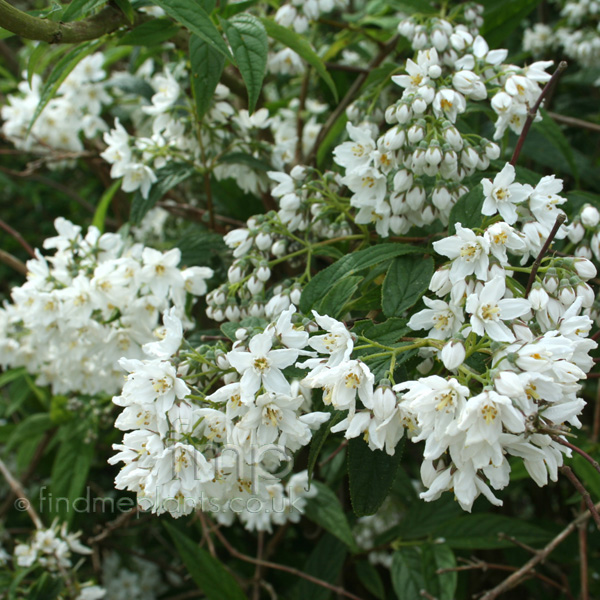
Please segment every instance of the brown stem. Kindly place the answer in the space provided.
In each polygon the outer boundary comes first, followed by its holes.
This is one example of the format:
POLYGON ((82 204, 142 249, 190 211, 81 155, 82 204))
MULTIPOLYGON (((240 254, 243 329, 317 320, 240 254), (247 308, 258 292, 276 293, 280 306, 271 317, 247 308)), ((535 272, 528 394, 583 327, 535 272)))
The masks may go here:
POLYGON ((36 528, 39 529, 43 529, 43 523, 27 497, 22 486, 19 481, 15 479, 3 461, 0 458, 0 471, 4 477, 17 499, 15 505, 18 503, 17 509, 27 511, 36 528))
MULTIPOLYGON (((528 575, 536 565, 544 561, 553 550, 559 545, 573 532, 577 529, 579 525, 587 521, 591 515, 590 511, 586 511, 578 516, 542 549, 525 564, 497 586, 487 592, 482 596, 481 600, 493 600, 505 592, 511 589, 520 583, 522 579, 528 575)), ((594 506, 597 511, 600 507, 600 502, 594 506)))
POLYGON ((535 277, 540 266, 542 260, 549 248, 558 230, 566 219, 566 215, 562 212, 557 218, 553 227, 537 257, 532 267, 532 270, 527 285, 525 293, 525 297, 528 297, 535 279, 535 277))
POLYGON ((231 545, 220 531, 215 528, 213 532, 231 555, 243 561, 269 568, 286 572, 311 582, 315 584, 330 590, 337 594, 342 595, 353 600, 362 600, 361 598, 349 592, 344 589, 312 576, 292 567, 254 558, 246 555, 240 552, 231 545))
POLYGON ((356 73, 369 73, 369 70, 366 68, 352 65, 348 65, 326 62, 325 65, 328 70, 338 71, 342 71, 356 73))
POLYGON ((318 466, 321 467, 333 459, 340 452, 348 445, 348 440, 344 440, 327 458, 320 462, 318 466))
POLYGON ((572 117, 558 114, 553 112, 546 113, 553 119, 558 122, 567 125, 581 128, 596 132, 596 133, 600 132, 600 125, 595 123, 572 117))
POLYGON ((84 20, 66 23, 53 21, 32 16, 15 8, 5 0, 0 0, 0 22, 3 28, 23 38, 53 43, 77 43, 97 39, 129 23, 123 12, 110 4, 98 14, 84 20))
POLYGON ((324 124, 319 133, 312 149, 306 161, 307 165, 315 162, 318 150, 321 144, 337 120, 347 107, 353 100, 366 80, 370 72, 379 66, 384 59, 393 51, 397 44, 400 35, 396 35, 383 46, 378 54, 369 65, 366 71, 359 74, 346 94, 324 124))
MULTIPOLYGON (((580 524, 578 533, 579 539, 580 571, 581 600, 590 600, 589 591, 588 559, 587 529, 585 524, 580 524)), ((585 510, 584 502, 582 502, 581 510, 585 510)))
MULTIPOLYGON (((595 406, 594 411, 593 423, 591 441, 594 444, 598 443, 600 436, 600 381, 597 387, 595 406)), ((596 333, 600 333, 600 331, 596 333)))
MULTIPOLYGON (((260 564, 256 564, 255 574, 253 580, 253 600, 260 600, 260 581, 262 580, 265 568, 260 564)), ((257 543, 257 559, 262 561, 264 548, 264 532, 260 531, 258 534, 257 543)))
MULTIPOLYGON (((205 209, 199 208, 186 204, 174 204, 170 202, 160 201, 157 205, 172 213, 189 217, 190 215, 194 215, 198 217, 201 221, 208 211, 205 209)), ((216 214, 214 214, 215 221, 220 221, 238 227, 244 227, 246 224, 242 221, 228 217, 216 214)))
POLYGON ((521 151, 530 128, 537 114, 537 112, 544 98, 546 97, 553 87, 562 73, 568 66, 566 61, 561 61, 548 82, 546 84, 536 102, 528 112, 527 117, 510 162, 511 165, 515 166, 519 157, 521 151))
POLYGON ((591 498, 590 494, 573 472, 571 468, 565 465, 565 466, 560 467, 560 471, 567 477, 582 497, 598 528, 600 531, 600 516, 597 511, 591 498))
POLYGON ((210 179, 210 173, 206 172, 204 175, 204 184, 206 197, 207 207, 209 218, 209 226, 211 230, 215 231, 215 220, 214 207, 210 179))
POLYGON ((25 240, 21 235, 21 234, 14 229, 0 218, 0 228, 2 229, 12 236, 25 250, 32 258, 35 258, 35 253, 33 249, 25 240))
POLYGON ((0 261, 6 264, 24 276, 28 275, 27 274, 27 268, 25 264, 17 258, 11 254, 1 249, 0 250, 0 261))
POLYGON ((600 464, 592 457, 586 452, 580 448, 558 436, 552 436, 555 441, 569 448, 573 451, 579 454, 589 462, 594 468, 594 469, 600 473, 600 464))

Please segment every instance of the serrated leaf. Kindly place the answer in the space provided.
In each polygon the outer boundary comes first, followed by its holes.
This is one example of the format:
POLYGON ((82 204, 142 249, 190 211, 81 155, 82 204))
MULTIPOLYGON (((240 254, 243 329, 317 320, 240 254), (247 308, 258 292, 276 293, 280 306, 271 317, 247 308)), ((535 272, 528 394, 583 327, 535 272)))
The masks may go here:
POLYGON ((168 522, 163 523, 174 543, 178 553, 192 578, 199 588, 209 600, 245 600, 246 596, 234 578, 217 559, 168 522))
POLYGON ((358 552, 358 548, 355 541, 348 521, 339 500, 334 492, 326 485, 317 481, 313 481, 312 486, 316 487, 318 492, 316 496, 308 499, 305 509, 305 515, 311 520, 319 525, 345 543, 352 552, 358 552))
POLYGON ((420 259, 405 256, 396 258, 389 266, 382 288, 382 307, 384 315, 388 317, 399 317, 405 311, 416 303, 428 289, 434 270, 434 260, 430 257, 424 257, 420 259))
POLYGON ((144 46, 150 46, 160 44, 170 39, 180 31, 180 27, 170 19, 166 18, 157 18, 141 24, 125 34, 118 42, 119 45, 144 46))
POLYGON ((322 424, 318 430, 312 436, 309 448, 309 454, 307 464, 308 480, 310 485, 313 475, 315 466, 324 444, 330 432, 330 429, 344 418, 344 413, 340 411, 334 411, 329 420, 322 424))
POLYGON ((222 74, 225 62, 225 58, 205 41, 201 38, 192 34, 190 37, 190 44, 189 48, 191 65, 190 78, 193 96, 194 97, 198 119, 201 119, 208 111, 212 102, 215 90, 222 74))
POLYGON ((60 59, 50 74, 40 93, 40 99, 28 127, 28 132, 30 131, 39 116, 48 103, 56 93, 66 78, 81 60, 92 53, 102 45, 104 40, 100 39, 85 43, 77 46, 60 59))
POLYGON ((361 437, 349 440, 348 449, 348 468, 350 495, 354 513, 358 516, 365 516, 374 514, 379 508, 389 493, 401 460, 404 443, 404 438, 400 441, 393 456, 389 456, 386 452, 379 450, 372 451, 361 437))
POLYGON ((261 90, 266 70, 268 50, 268 40, 265 28, 259 19, 248 13, 242 13, 229 20, 220 20, 230 44, 239 69, 247 89, 248 99, 248 109, 251 114, 254 110, 261 90))
POLYGON ((139 190, 135 193, 132 203, 130 217, 131 222, 135 224, 139 223, 149 210, 172 188, 189 178, 194 172, 193 168, 186 165, 176 164, 168 164, 156 172, 157 181, 150 190, 148 195, 145 199, 139 190))
POLYGON ((421 591, 425 586, 422 570, 421 549, 417 547, 406 547, 398 550, 394 553, 391 570, 391 574, 392 584, 398 600, 422 600, 421 591))
POLYGON ((240 13, 245 11, 256 4, 257 4, 258 0, 238 0, 233 3, 229 3, 225 6, 220 9, 221 15, 223 18, 228 19, 240 13))
POLYGON ((90 16, 90 13, 96 8, 105 4, 106 4, 107 0, 72 0, 65 9, 61 17, 61 21, 66 22, 72 21, 84 16, 90 16))
POLYGON ((265 28, 268 36, 281 43, 295 52, 313 67, 330 89, 336 101, 339 99, 336 86, 324 63, 316 53, 306 39, 290 29, 276 23, 272 20, 267 18, 261 18, 261 21, 265 28))
POLYGON ((458 578, 456 571, 449 571, 437 574, 439 570, 448 569, 452 569, 456 567, 456 559, 454 553, 447 544, 432 544, 429 546, 433 559, 430 564, 433 568, 432 578, 437 579, 437 584, 436 597, 440 600, 454 600, 458 578))
MULTIPOLYGON (((334 583, 338 578, 344 564, 347 552, 346 545, 330 534, 326 534, 319 540, 304 567, 303 571, 308 574, 330 583, 334 583)), ((297 598, 302 599, 321 600, 325 600, 330 597, 331 591, 323 587, 302 579, 297 587, 298 591, 297 598)))
POLYGON ((347 255, 335 263, 317 273, 306 286, 303 291, 300 303, 300 312, 309 312, 340 279, 348 275, 353 275, 362 270, 404 254, 417 253, 422 253, 424 250, 405 244, 397 244, 387 243, 370 247, 347 255))
POLYGON ((103 195, 100 200, 96 209, 93 220, 92 225, 98 228, 102 232, 104 232, 104 225, 108 208, 116 192, 120 186, 120 180, 116 180, 113 184, 103 195))
POLYGON ((369 562, 365 560, 356 562, 355 567, 358 578, 366 589, 380 600, 385 600, 385 588, 377 569, 369 562))
POLYGON ((488 1, 484 15, 484 23, 480 32, 491 48, 498 48, 511 33, 521 26, 522 21, 540 4, 541 0, 503 0, 501 3, 496 0, 488 1))
POLYGON ((408 332, 411 331, 406 325, 406 319, 395 318, 391 318, 381 323, 374 323, 368 320, 358 321, 354 324, 352 331, 358 335, 362 336, 385 345, 390 345, 395 343, 408 332))
POLYGON ((84 440, 81 436, 76 437, 67 437, 61 444, 53 464, 51 476, 51 489, 53 501, 50 505, 50 511, 59 518, 61 522, 71 523, 77 509, 76 500, 81 497, 94 456, 94 444, 84 440))
POLYGON ((472 228, 480 227, 483 221, 483 216, 481 211, 484 201, 483 185, 480 183, 459 199, 450 211, 448 232, 450 236, 456 233, 455 224, 460 222, 463 227, 472 228))
POLYGON ((455 549, 492 549, 510 547, 515 547, 511 541, 499 537, 500 532, 513 537, 525 543, 533 545, 543 545, 552 538, 552 533, 527 521, 502 515, 490 514, 473 514, 463 516, 450 520, 430 531, 432 536, 444 538, 446 544, 455 549))
POLYGON ((315 308, 319 314, 329 315, 334 318, 339 318, 344 312, 344 306, 352 297, 356 291, 360 283, 364 279, 360 276, 348 276, 334 283, 331 288, 315 308))
POLYGON ((214 49, 230 60, 234 60, 228 47, 223 38, 199 0, 154 0, 154 3, 162 8, 168 14, 177 20, 186 27, 193 33, 202 39, 214 49))
POLYGON ((181 265, 191 266, 192 265, 208 265, 214 257, 226 252, 227 248, 223 240, 223 236, 214 232, 203 229, 199 226, 191 226, 176 245, 181 251, 181 265))

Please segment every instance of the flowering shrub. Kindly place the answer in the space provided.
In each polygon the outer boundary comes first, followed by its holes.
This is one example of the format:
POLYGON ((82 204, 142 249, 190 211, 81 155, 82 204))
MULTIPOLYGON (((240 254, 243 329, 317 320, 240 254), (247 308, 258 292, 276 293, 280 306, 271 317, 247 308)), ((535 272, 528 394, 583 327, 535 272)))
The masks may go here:
MULTIPOLYGON (((600 199, 593 142, 556 123, 595 130, 594 116, 553 113, 573 98, 544 22, 526 31, 523 49, 537 58, 525 61, 516 43, 537 2, 462 3, 317 1, 276 3, 157 0, 152 6, 126 0, 105 4, 75 0, 40 18, 0 2, 6 28, 2 137, 7 182, 20 177, 31 191, 0 216, 0 225, 10 242, 0 256, 8 274, 0 316, 0 384, 3 390, 0 469, 6 483, 0 578, 11 599, 184 598, 198 593, 212 599, 344 596, 350 598, 494 598, 525 581, 535 595, 592 598, 597 590, 598 512, 600 408, 595 387, 598 331, 597 266, 600 262, 600 199), (38 199, 40 190, 75 203, 69 211, 38 199), (563 541, 567 552, 542 573, 541 563, 563 541)), ((567 26, 555 37, 579 64, 578 81, 588 81, 591 61, 575 39, 597 16, 592 2, 557 6, 567 26)))

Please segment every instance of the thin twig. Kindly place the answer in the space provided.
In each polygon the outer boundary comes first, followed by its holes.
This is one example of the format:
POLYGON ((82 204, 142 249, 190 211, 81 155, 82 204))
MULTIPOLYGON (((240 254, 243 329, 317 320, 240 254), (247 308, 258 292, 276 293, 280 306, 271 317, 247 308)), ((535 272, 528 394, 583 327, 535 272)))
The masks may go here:
POLYGON ((10 235, 19 243, 32 258, 35 258, 35 253, 33 249, 26 241, 21 235, 21 234, 1 219, 0 220, 0 228, 7 232, 10 235))
POLYGON ((93 537, 88 539, 88 543, 91 545, 103 540, 111 535, 116 530, 126 525, 129 520, 138 513, 139 508, 136 506, 130 510, 119 515, 115 520, 108 522, 101 532, 93 537))
POLYGON ((337 594, 342 595, 353 600, 362 600, 361 598, 340 587, 336 586, 292 567, 254 558, 246 555, 240 552, 231 545, 225 537, 218 529, 214 528, 213 532, 231 555, 241 560, 254 564, 259 564, 265 567, 286 572, 304 579, 332 591, 337 594))
POLYGON ((347 107, 354 99, 371 71, 378 67, 383 61, 395 48, 399 39, 400 35, 394 35, 381 49, 379 53, 368 66, 366 71, 359 74, 344 97, 331 114, 321 129, 318 135, 314 145, 306 161, 307 164, 312 164, 316 159, 317 153, 321 144, 337 120, 347 107))
POLYGON ((580 119, 564 115, 562 115, 552 112, 546 113, 553 119, 558 122, 567 125, 581 128, 596 132, 600 132, 600 124, 594 123, 580 119))
POLYGON ((558 215, 558 216, 550 233, 538 255, 533 265, 527 285, 525 293, 525 297, 528 297, 535 279, 535 277, 540 266, 542 260, 549 248, 558 230, 566 219, 566 215, 562 213, 558 215))
POLYGON ((37 529, 43 529, 44 527, 40 518, 27 497, 20 482, 14 478, 2 459, 0 459, 0 471, 6 480, 8 484, 17 498, 15 505, 21 511, 26 510, 37 529))
POLYGON ((569 448, 573 451, 579 454, 589 462, 594 468, 594 469, 600 473, 600 464, 591 456, 586 452, 580 448, 558 436, 552 436, 555 441, 569 448))
POLYGON ((593 424, 592 431, 591 441, 593 444, 597 444, 599 440, 600 436, 600 381, 597 387, 596 398, 594 410, 593 424))
POLYGON ((318 464, 319 467, 321 467, 330 461, 341 451, 348 445, 348 440, 344 440, 329 456, 318 464))
POLYGON ((537 112, 543 100, 546 97, 568 65, 566 61, 561 61, 548 82, 546 84, 536 102, 528 112, 527 117, 510 162, 511 165, 515 166, 519 157, 521 151, 530 128, 537 114, 537 112))
POLYGON ((210 174, 207 170, 204 175, 204 185, 206 197, 208 216, 209 214, 209 226, 211 230, 215 231, 215 220, 214 207, 210 179, 210 174))
MULTIPOLYGON (((588 557, 587 528, 585 523, 580 525, 578 534, 579 540, 580 571, 581 600, 590 600, 589 593, 588 557)), ((584 501, 582 499, 581 510, 585 509, 584 501)))
MULTIPOLYGON (((519 569, 493 589, 485 593, 480 600, 493 600, 503 593, 511 589, 520 583, 523 578, 527 576, 534 567, 545 560, 549 554, 583 523, 587 521, 591 515, 590 511, 586 511, 578 516, 541 550, 519 569)), ((596 510, 600 509, 600 502, 594 506, 596 510)))
MULTIPOLYGON (((172 202, 160 201, 156 205, 170 212, 184 216, 196 215, 199 219, 198 220, 203 221, 208 210, 192 206, 188 204, 173 204, 172 202)), ((244 227, 246 224, 242 221, 228 217, 216 214, 214 214, 215 221, 219 221, 239 227, 244 227)))
POLYGON ((27 268, 25 264, 11 254, 1 249, 0 250, 0 261, 4 263, 12 268, 24 276, 28 275, 27 274, 27 268))
POLYGON ((533 554, 537 553, 536 549, 522 542, 514 537, 501 532, 498 534, 498 538, 509 541, 519 547, 533 554))
POLYGON ((560 467, 560 471, 567 477, 582 497, 582 498, 591 514, 599 530, 600 530, 600 515, 596 509, 589 493, 573 472, 569 466, 563 465, 565 466, 560 467))
MULTIPOLYGON (((260 600, 260 582, 263 577, 264 567, 260 564, 256 564, 255 574, 253 580, 253 600, 260 600)), ((264 548, 264 532, 258 532, 257 545, 257 559, 262 561, 264 548)))

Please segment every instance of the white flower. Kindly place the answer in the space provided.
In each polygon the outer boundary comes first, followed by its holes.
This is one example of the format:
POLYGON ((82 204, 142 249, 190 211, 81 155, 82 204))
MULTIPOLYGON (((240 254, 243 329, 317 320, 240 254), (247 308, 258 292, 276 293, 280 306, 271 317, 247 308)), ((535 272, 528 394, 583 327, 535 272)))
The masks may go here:
POLYGON ((531 307, 529 301, 524 299, 503 299, 505 292, 505 278, 497 276, 483 286, 481 292, 472 294, 467 298, 466 309, 472 315, 470 321, 474 332, 482 336, 486 334, 495 341, 504 341, 511 342, 515 340, 514 333, 501 321, 515 319, 525 314, 531 307))
POLYGON ((325 364, 329 367, 334 367, 349 360, 354 344, 350 333, 344 324, 326 315, 321 316, 317 312, 313 310, 313 314, 318 325, 328 333, 322 335, 314 336, 309 339, 308 344, 315 350, 321 354, 330 355, 325 364))
POLYGON ((440 353, 440 357, 446 369, 455 371, 460 365, 462 365, 465 359, 466 353, 463 343, 452 340, 445 344, 440 353))
POLYGON ((157 335, 160 341, 145 344, 142 348, 147 354, 155 356, 159 358, 166 359, 171 357, 179 350, 183 337, 183 327, 181 321, 177 315, 177 309, 173 307, 164 313, 163 319, 164 327, 158 330, 157 335))
MULTIPOLYGON (((543 177, 532 191, 529 202, 530 209, 538 221, 550 230, 553 226, 558 216, 565 213, 558 207, 567 200, 558 195, 562 190, 563 184, 561 179, 556 179, 554 175, 543 177)), ((563 233, 558 237, 565 237, 563 233)))
POLYGON ((232 366, 242 375, 240 382, 243 402, 250 403, 254 401, 254 397, 262 385, 267 391, 290 396, 291 392, 290 385, 281 370, 291 365, 297 360, 299 351, 294 349, 278 349, 272 350, 273 338, 271 331, 255 335, 250 341, 248 351, 243 351, 235 348, 227 354, 227 358, 232 366))
POLYGON ((511 225, 517 221, 517 213, 515 205, 524 202, 532 191, 531 186, 514 183, 516 173, 514 167, 508 162, 496 176, 493 182, 486 178, 482 182, 485 198, 482 208, 482 214, 490 216, 499 212, 505 222, 511 225))
POLYGON ((369 165, 372 160, 372 153, 376 150, 376 145, 369 128, 357 127, 348 122, 346 127, 352 141, 343 143, 335 148, 333 152, 334 161, 348 170, 358 169, 369 165))
POLYGON ((432 300, 424 296, 423 301, 428 308, 421 311, 413 315, 407 324, 412 330, 429 329, 428 337, 441 340, 446 339, 459 331, 464 320, 464 316, 462 311, 459 307, 441 300, 432 300))

